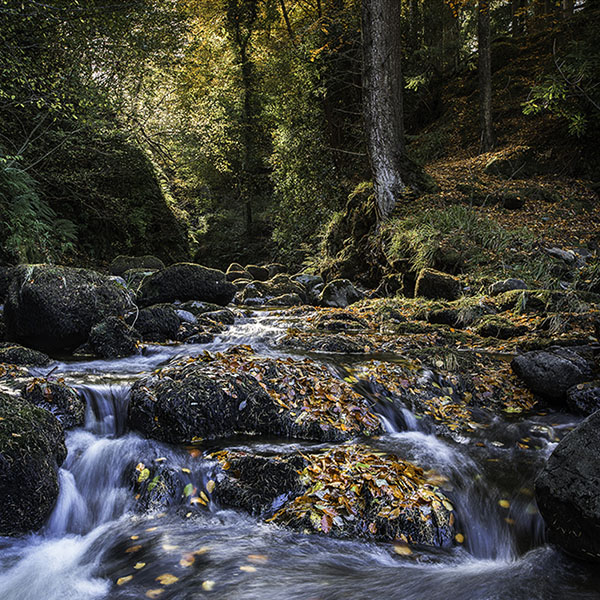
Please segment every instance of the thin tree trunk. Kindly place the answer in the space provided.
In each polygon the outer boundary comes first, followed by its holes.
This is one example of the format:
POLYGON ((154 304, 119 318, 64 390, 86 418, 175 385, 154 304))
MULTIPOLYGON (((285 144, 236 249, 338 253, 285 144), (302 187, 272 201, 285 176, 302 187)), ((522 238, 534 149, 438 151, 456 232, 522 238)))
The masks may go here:
POLYGON ((373 175, 375 196, 379 218, 384 220, 393 211, 398 197, 406 187, 402 177, 402 171, 405 160, 405 150, 403 120, 401 61, 400 15, 401 3, 397 0, 362 0, 363 65, 363 109, 368 151, 373 175))
POLYGON ((489 0, 479 0, 478 11, 478 71, 479 77, 480 99, 481 152, 488 152, 493 148, 495 141, 494 136, 492 116, 492 80, 491 57, 491 40, 489 0))
POLYGON ((573 14, 574 10, 574 0, 563 0, 562 5, 564 16, 570 16, 573 14))

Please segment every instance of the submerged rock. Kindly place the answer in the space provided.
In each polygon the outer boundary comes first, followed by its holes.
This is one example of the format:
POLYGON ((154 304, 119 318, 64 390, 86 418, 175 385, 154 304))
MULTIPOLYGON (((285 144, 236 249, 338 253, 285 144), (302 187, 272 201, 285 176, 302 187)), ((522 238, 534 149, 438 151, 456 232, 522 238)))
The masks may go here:
POLYGON ((131 304, 130 292, 115 280, 90 270, 50 265, 23 265, 18 267, 11 283, 5 308, 7 337, 12 340, 43 351, 72 350, 86 341, 93 326, 110 316, 122 316, 131 304))
POLYGON ((61 382, 35 378, 21 389, 21 396, 27 401, 54 414, 60 422, 64 429, 70 429, 82 426, 85 421, 85 402, 74 389, 61 382))
POLYGON ((363 538, 444 547, 453 544, 455 518, 452 505, 440 490, 428 481, 422 469, 398 457, 361 446, 351 445, 319 452, 263 457, 240 452, 223 451, 212 456, 224 465, 216 477, 215 498, 222 504, 260 515, 268 521, 303 531, 307 530, 342 538, 363 538))
POLYGON ((547 524, 550 541, 558 545, 570 554, 582 559, 600 562, 600 412, 596 412, 563 438, 549 458, 547 464, 536 479, 535 486, 538 507, 547 524))
POLYGON ((2 501, 0 505, 0 536, 20 535, 39 529, 50 515, 59 493, 57 471, 67 455, 63 429, 56 417, 49 412, 24 401, 0 393, 0 488, 2 492, 2 501))
POLYGON ((335 378, 327 368, 309 360, 275 359, 257 357, 245 348, 238 348, 221 355, 205 355, 196 359, 189 359, 175 361, 152 375, 139 380, 132 388, 129 416, 130 426, 157 440, 174 443, 188 443, 200 439, 216 439, 230 437, 237 434, 272 435, 323 441, 343 440, 355 435, 370 435, 380 431, 379 420, 369 411, 368 403, 345 382, 335 378))
POLYGON ((532 392, 550 400, 563 400, 568 389, 575 385, 589 381, 592 377, 592 367, 589 362, 576 353, 568 349, 555 347, 548 350, 529 352, 515 357, 511 364, 513 370, 523 381, 532 392))
POLYGON ((157 272, 144 280, 140 290, 140 304, 144 306, 169 302, 195 300, 213 303, 223 306, 228 304, 234 297, 236 290, 235 286, 226 280, 225 272, 191 263, 177 263, 157 272))

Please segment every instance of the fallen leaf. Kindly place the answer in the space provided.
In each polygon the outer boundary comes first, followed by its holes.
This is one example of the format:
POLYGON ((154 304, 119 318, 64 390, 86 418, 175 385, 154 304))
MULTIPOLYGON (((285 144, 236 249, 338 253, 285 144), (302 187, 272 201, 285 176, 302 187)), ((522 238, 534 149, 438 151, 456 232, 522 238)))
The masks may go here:
POLYGON ((125 576, 118 579, 116 583, 119 586, 123 585, 133 579, 133 575, 127 575, 129 576, 125 576))
POLYGON ((160 575, 156 578, 156 582, 157 581, 163 585, 170 585, 178 581, 179 579, 178 577, 169 573, 165 573, 165 574, 160 575))

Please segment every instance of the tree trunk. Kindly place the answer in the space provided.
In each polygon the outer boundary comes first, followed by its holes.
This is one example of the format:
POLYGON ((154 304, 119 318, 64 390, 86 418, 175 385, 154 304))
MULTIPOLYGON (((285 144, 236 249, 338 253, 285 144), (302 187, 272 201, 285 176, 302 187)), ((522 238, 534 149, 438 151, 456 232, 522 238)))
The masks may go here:
POLYGON ((368 150, 374 182, 375 197, 380 220, 388 217, 394 208, 398 197, 406 187, 402 177, 403 166, 406 162, 403 123, 401 56, 400 17, 401 3, 397 0, 362 0, 363 69, 363 101, 364 121, 368 150))
POLYGON ((563 12, 565 16, 570 16, 573 14, 574 10, 574 0, 563 0, 562 4, 563 12))
POLYGON ((491 58, 491 41, 489 0, 479 0, 478 11, 478 67, 480 98, 480 116, 481 138, 480 152, 488 152, 493 148, 495 141, 494 136, 492 116, 492 81, 491 58))

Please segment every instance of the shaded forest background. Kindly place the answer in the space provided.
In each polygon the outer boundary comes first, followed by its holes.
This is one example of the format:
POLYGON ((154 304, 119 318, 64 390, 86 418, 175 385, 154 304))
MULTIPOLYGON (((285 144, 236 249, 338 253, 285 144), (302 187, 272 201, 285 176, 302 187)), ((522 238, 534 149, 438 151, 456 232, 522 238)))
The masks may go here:
MULTIPOLYGON (((304 265, 339 269, 346 237, 360 238, 363 213, 352 221, 357 199, 368 194, 370 174, 362 118, 360 1, 354 0, 102 0, 34 2, 0 1, 0 263, 47 261, 103 266, 118 254, 154 254, 167 261, 193 260, 209 266, 276 260, 297 267, 304 265)), ((578 182, 585 179, 587 201, 594 202, 599 180, 600 86, 600 5, 595 1, 512 0, 491 2, 493 117, 496 141, 493 151, 482 155, 479 122, 477 4, 468 1, 406 0, 398 26, 404 50, 404 115, 410 158, 424 166, 437 184, 421 203, 488 204, 497 194, 495 175, 502 175, 504 195, 518 204, 523 191, 510 183, 525 177, 538 181, 528 194, 577 196, 578 182)), ((408 189, 399 210, 408 211, 415 199, 408 189)))

